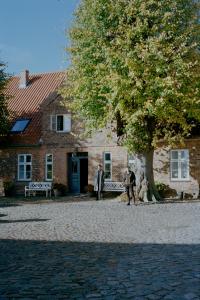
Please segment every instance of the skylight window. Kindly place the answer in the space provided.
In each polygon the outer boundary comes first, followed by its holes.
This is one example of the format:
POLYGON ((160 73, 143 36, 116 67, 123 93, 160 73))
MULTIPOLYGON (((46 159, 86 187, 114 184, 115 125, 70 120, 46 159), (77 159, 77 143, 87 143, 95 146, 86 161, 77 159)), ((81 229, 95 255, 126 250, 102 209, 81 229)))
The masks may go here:
POLYGON ((30 121, 30 119, 21 119, 16 121, 11 129, 11 132, 15 133, 22 132, 25 130, 28 125, 30 121))

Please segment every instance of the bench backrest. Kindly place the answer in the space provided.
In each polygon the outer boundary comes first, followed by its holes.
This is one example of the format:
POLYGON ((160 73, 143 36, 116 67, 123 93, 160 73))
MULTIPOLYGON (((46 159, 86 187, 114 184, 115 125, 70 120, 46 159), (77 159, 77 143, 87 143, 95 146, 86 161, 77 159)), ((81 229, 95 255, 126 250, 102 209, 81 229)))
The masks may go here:
POLYGON ((38 190, 36 189, 40 190, 38 189, 44 189, 51 190, 52 186, 52 183, 50 182, 29 182, 29 189, 33 189, 38 190))
POLYGON ((121 191, 123 192, 125 190, 124 185, 124 183, 122 182, 105 182, 104 185, 104 191, 121 191))

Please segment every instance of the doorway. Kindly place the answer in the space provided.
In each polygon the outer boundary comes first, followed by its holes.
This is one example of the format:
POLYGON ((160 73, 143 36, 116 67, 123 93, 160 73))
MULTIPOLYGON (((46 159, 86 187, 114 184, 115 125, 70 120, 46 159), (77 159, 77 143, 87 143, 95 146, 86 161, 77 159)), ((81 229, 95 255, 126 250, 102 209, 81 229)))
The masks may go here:
POLYGON ((81 193, 85 193, 87 192, 88 178, 88 153, 83 152, 79 152, 74 155, 73 153, 69 153, 68 156, 68 173, 69 191, 72 193, 77 194, 81 193))

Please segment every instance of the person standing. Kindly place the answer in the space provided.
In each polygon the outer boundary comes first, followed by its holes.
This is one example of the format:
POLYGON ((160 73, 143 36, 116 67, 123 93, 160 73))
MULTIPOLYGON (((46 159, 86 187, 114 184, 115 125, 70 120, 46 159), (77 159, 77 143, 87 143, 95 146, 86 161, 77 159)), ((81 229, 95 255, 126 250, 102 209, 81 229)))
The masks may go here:
POLYGON ((135 197, 133 187, 137 184, 135 183, 136 179, 135 175, 133 171, 131 171, 129 167, 127 167, 125 172, 124 175, 124 184, 125 186, 128 199, 128 201, 127 205, 130 205, 131 197, 133 200, 135 205, 135 197))
POLYGON ((102 168, 102 165, 100 164, 99 163, 98 168, 95 174, 94 183, 94 189, 96 192, 96 200, 100 200, 102 197, 103 190, 104 186, 104 172, 102 168))

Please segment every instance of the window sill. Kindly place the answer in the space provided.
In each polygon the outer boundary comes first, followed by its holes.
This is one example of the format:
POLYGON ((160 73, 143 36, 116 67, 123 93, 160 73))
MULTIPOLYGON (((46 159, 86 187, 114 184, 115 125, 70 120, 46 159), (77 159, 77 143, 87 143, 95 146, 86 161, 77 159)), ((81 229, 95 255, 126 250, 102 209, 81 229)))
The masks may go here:
POLYGON ((189 182, 192 180, 188 179, 170 179, 171 182, 189 182))
POLYGON ((17 179, 18 182, 31 182, 32 179, 17 179))

